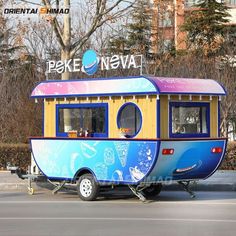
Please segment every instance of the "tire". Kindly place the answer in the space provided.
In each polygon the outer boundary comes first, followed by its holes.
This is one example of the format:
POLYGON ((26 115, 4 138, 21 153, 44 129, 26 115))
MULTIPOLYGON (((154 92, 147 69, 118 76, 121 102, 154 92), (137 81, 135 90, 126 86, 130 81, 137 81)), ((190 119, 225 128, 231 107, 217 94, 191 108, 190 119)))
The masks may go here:
POLYGON ((143 190, 142 189, 143 194, 147 197, 154 197, 158 195, 161 191, 162 187, 162 184, 160 183, 158 184, 153 184, 143 190))
POLYGON ((99 192, 99 185, 97 184, 95 179, 92 174, 84 174, 78 179, 77 184, 77 192, 81 200, 86 201, 91 201, 95 200, 99 192))

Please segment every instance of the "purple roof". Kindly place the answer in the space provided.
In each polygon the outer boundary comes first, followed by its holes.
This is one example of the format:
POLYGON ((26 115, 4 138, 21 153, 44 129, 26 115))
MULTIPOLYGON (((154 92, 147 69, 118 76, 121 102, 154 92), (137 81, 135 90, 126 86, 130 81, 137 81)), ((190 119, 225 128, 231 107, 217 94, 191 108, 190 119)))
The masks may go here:
POLYGON ((58 81, 46 81, 42 82, 36 86, 31 95, 31 97, 37 98, 52 97, 80 96, 89 96, 122 95, 149 94, 186 94, 213 95, 225 95, 226 93, 223 87, 217 82, 213 80, 205 79, 172 78, 148 77, 141 76, 139 77, 113 78, 101 79, 89 79, 58 81))
POLYGON ((192 94, 213 95, 226 95, 225 89, 217 82, 213 80, 207 79, 201 79, 179 78, 175 78, 155 77, 151 77, 150 80, 156 85, 158 89, 160 94, 192 94))

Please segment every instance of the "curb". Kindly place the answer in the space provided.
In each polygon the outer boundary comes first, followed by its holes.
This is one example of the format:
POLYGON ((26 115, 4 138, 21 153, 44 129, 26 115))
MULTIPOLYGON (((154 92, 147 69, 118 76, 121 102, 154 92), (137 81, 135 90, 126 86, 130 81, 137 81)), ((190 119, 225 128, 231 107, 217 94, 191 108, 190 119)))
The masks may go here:
MULTIPOLYGON (((236 171, 218 171, 214 176, 206 180, 201 180, 194 182, 190 183, 189 188, 193 191, 231 191, 236 192, 236 171)), ((19 179, 16 175, 11 175, 9 171, 0 171, 0 191, 28 191, 28 181, 19 179)), ((36 182, 32 182, 32 185, 35 190, 51 190, 55 187, 51 183, 40 180, 36 182)), ((182 186, 175 182, 171 182, 164 184, 162 190, 165 191, 184 191, 182 186)), ((74 188, 74 186, 68 185, 68 188, 74 188)))
MULTIPOLYGON (((209 184, 211 183, 202 184, 195 183, 189 185, 190 190, 195 191, 220 191, 218 192, 225 191, 232 191, 232 192, 236 191, 236 183, 216 184, 209 184)), ((27 191, 28 187, 28 183, 0 183, 0 191, 11 191, 15 190, 20 191, 27 191)), ((33 188, 37 191, 38 190, 52 190, 53 188, 52 184, 45 182, 35 182, 31 184, 33 184, 33 188)), ((184 191, 183 187, 176 183, 172 184, 163 186, 162 191, 184 191)))
POLYGON ((22 190, 26 191, 27 189, 27 184, 25 183, 0 183, 0 191, 3 191, 22 190))
MULTIPOLYGON (((194 184, 190 184, 189 186, 190 190, 195 191, 236 191, 236 184, 234 183, 216 184, 212 184, 208 183, 204 184, 200 183, 196 183, 194 184)), ((182 191, 183 189, 183 187, 178 184, 173 184, 169 185, 165 185, 162 190, 167 191, 182 191)))
MULTIPOLYGON (((21 182, 17 183, 0 183, 0 191, 28 191, 28 183, 26 182, 19 183, 21 182)), ((32 186, 35 191, 46 189, 51 190, 53 189, 51 184, 49 183, 42 183, 32 182, 32 186)))

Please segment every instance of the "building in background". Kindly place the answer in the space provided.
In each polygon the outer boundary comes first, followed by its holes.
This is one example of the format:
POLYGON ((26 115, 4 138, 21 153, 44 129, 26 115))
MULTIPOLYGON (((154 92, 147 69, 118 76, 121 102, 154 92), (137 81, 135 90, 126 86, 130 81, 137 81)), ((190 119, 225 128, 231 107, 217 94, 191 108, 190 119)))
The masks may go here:
MULTIPOLYGON (((186 49, 186 33, 181 31, 181 27, 183 24, 186 16, 191 13, 195 9, 194 5, 200 2, 197 0, 154 0, 153 11, 152 27, 152 31, 153 53, 161 53, 169 51, 171 48, 175 48, 177 50, 186 49)), ((231 14, 230 23, 232 25, 236 25, 236 0, 223 0, 228 5, 229 9, 229 13, 231 14)))

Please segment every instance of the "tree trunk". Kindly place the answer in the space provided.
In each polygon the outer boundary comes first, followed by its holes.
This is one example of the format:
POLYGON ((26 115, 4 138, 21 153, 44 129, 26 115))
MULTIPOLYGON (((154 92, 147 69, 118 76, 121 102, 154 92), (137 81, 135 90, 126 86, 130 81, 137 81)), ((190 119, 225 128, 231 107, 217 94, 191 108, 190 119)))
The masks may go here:
MULTIPOLYGON (((70 59, 70 55, 71 39, 71 21, 70 14, 64 14, 64 18, 63 21, 64 25, 63 30, 63 39, 65 47, 61 50, 61 60, 63 61, 67 60, 66 61, 70 59)), ((64 132, 68 132, 68 131, 72 130, 71 119, 71 113, 69 109, 65 109, 64 112, 63 117, 64 115, 64 132)), ((67 72, 62 73, 61 79, 64 80, 69 80, 70 78, 70 72, 66 71, 67 72)), ((64 8, 70 8, 70 0, 64 0, 64 8)))

